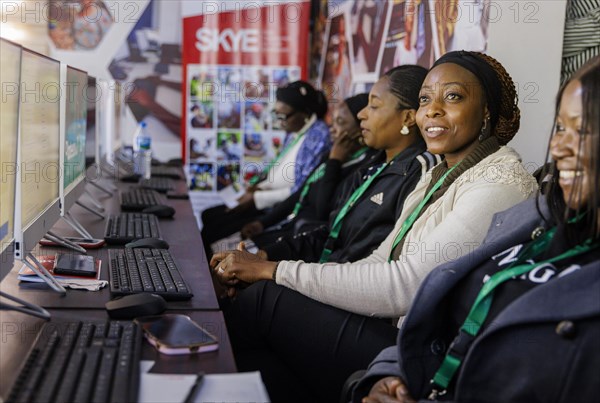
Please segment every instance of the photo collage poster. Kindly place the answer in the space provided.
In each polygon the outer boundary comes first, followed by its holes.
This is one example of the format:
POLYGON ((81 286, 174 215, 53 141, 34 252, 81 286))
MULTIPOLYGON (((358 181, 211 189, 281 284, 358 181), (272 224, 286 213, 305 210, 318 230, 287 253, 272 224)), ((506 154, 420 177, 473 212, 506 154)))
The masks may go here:
POLYGON ((487 48, 487 32, 490 9, 490 0, 475 0, 468 2, 460 2, 456 0, 397 0, 389 1, 367 0, 330 0, 325 23, 318 24, 321 32, 315 32, 316 41, 321 47, 321 60, 314 79, 322 84, 330 103, 363 92, 368 92, 381 75, 395 66, 415 63, 429 69, 434 61, 445 53, 455 50, 465 50, 485 52, 487 48))
POLYGON ((219 191, 230 185, 241 185, 262 172, 266 163, 273 160, 281 150, 286 133, 272 126, 271 110, 275 102, 276 88, 301 79, 301 69, 296 66, 264 66, 208 65, 190 64, 187 69, 187 138, 188 174, 190 190, 208 192, 219 191))

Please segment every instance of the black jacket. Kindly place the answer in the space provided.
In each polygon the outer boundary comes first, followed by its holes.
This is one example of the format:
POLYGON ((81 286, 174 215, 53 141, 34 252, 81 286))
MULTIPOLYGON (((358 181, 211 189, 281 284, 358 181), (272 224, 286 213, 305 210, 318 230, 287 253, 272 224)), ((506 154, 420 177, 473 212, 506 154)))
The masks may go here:
MULTIPOLYGON (((426 151, 425 143, 421 140, 406 149, 378 176, 364 194, 360 197, 344 219, 339 236, 330 247, 333 251, 328 260, 332 262, 346 262, 359 260, 369 255, 385 238, 393 228, 402 210, 404 199, 412 191, 423 174, 439 162, 439 158, 426 151)), ((336 205, 329 218, 329 224, 308 232, 303 232, 293 237, 282 238, 275 244, 265 248, 270 259, 302 260, 308 262, 318 262, 328 237, 333 221, 350 196, 366 179, 368 167, 362 166, 350 181, 346 182, 336 205)), ((378 166, 385 162, 385 152, 381 151, 371 159, 369 166, 378 166)))
MULTIPOLYGON (((570 274, 557 277, 522 294, 503 309, 494 319, 493 324, 484 329, 467 350, 465 359, 456 376, 454 402, 597 402, 600 391, 600 261, 596 259, 570 274)), ((466 276, 493 256, 513 246, 531 240, 534 229, 548 226, 538 212, 535 199, 529 199, 510 209, 495 215, 483 244, 472 253, 442 265, 433 270, 423 282, 402 325, 397 345, 384 349, 370 365, 367 373, 355 388, 353 402, 360 402, 377 380, 387 376, 398 376, 404 380, 412 397, 418 400, 430 392, 429 382, 441 364, 452 337, 448 337, 448 330, 444 325, 450 306, 448 296, 466 276)), ((544 217, 549 216, 546 204, 543 200, 540 205, 544 217)))
POLYGON ((323 156, 321 162, 325 162, 326 167, 323 177, 311 185, 307 194, 302 203, 302 207, 297 216, 292 219, 288 219, 300 197, 302 188, 280 203, 275 206, 265 215, 259 219, 265 229, 271 227, 271 229, 251 238, 260 247, 265 247, 269 242, 283 236, 295 236, 295 229, 308 222, 311 226, 326 225, 329 215, 339 199, 346 180, 350 180, 357 169, 368 165, 372 157, 378 153, 376 150, 369 149, 361 158, 343 163, 338 160, 328 159, 328 153, 323 156))

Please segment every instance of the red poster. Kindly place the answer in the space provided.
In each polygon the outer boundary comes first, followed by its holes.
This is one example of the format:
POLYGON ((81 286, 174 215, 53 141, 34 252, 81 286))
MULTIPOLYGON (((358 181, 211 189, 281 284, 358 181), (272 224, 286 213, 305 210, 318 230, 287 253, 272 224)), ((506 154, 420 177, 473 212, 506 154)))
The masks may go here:
POLYGON ((219 190, 233 183, 239 183, 261 170, 262 164, 276 156, 285 134, 271 127, 270 109, 275 101, 274 93, 278 86, 307 77, 307 56, 309 35, 310 1, 281 3, 254 2, 250 5, 231 10, 203 10, 203 15, 193 15, 183 19, 184 102, 183 107, 184 124, 182 148, 182 154, 188 165, 191 190, 210 191, 219 190))

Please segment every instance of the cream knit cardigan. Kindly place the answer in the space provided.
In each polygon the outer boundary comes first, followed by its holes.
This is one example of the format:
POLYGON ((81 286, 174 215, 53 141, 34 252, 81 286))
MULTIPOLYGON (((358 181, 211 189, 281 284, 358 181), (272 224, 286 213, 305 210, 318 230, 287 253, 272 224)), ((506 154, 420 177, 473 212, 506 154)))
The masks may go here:
POLYGON ((431 169, 406 199, 403 211, 391 233, 369 257, 353 263, 339 264, 334 263, 318 264, 295 261, 283 261, 279 263, 276 274, 276 282, 323 303, 362 315, 392 318, 399 318, 406 314, 421 282, 432 269, 444 262, 456 259, 474 250, 484 238, 494 214, 513 206, 533 195, 537 188, 534 178, 524 169, 519 156, 511 147, 501 147, 498 151, 485 158, 473 167, 467 170, 450 185, 445 194, 429 206, 414 224, 406 236, 400 260, 388 262, 394 240, 403 222, 424 197, 431 175, 431 169))

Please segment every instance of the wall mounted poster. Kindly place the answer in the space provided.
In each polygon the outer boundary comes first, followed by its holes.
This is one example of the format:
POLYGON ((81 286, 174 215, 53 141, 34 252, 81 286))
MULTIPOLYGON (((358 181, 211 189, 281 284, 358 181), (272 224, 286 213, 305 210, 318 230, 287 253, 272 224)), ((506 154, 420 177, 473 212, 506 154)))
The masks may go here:
POLYGON ((273 127, 270 117, 277 87, 307 77, 308 32, 310 9, 310 1, 278 3, 249 2, 211 3, 211 7, 201 2, 184 4, 183 35, 183 53, 185 88, 184 101, 185 133, 182 152, 185 156, 190 189, 205 192, 216 192, 230 185, 244 182, 262 171, 265 163, 274 159, 285 139, 285 133, 273 127))
POLYGON ((467 2, 459 2, 455 0, 396 0, 390 1, 368 0, 330 0, 326 21, 318 42, 322 46, 321 59, 315 80, 321 83, 322 88, 327 88, 326 94, 341 99, 359 92, 368 91, 376 80, 392 67, 408 64, 417 64, 429 69, 435 60, 448 51, 461 49, 485 52, 487 48, 490 0, 475 0, 467 2))

